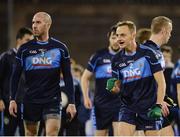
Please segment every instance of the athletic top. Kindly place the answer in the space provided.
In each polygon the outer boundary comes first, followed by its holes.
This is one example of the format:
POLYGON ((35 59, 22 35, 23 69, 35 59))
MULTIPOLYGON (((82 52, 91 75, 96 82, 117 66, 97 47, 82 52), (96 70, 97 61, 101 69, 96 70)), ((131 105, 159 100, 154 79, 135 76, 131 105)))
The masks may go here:
POLYGON ((172 77, 175 79, 176 83, 180 83, 180 60, 178 60, 174 68, 173 72, 172 77))
POLYGON ((158 58, 152 50, 148 50, 143 48, 140 47, 142 46, 137 46, 136 52, 132 53, 131 55, 127 55, 124 49, 120 52, 113 58, 112 63, 113 77, 115 77, 121 80, 122 84, 120 94, 121 92, 121 100, 123 105, 128 108, 137 113, 148 111, 148 109, 154 105, 155 105, 157 96, 157 85, 155 80, 153 74, 159 71, 162 71, 163 69, 160 62, 159 62, 158 58))
POLYGON ((88 63, 87 70, 91 71, 90 72, 94 73, 95 77, 95 88, 94 103, 96 106, 100 106, 102 108, 115 108, 119 106, 120 104, 120 100, 118 96, 111 93, 109 92, 111 91, 106 90, 106 84, 108 79, 113 77, 112 76, 111 61, 113 57, 116 53, 114 52, 110 52, 108 48, 97 51, 95 54, 94 53, 91 57, 88 63))
POLYGON ((40 42, 35 39, 32 40, 22 45, 19 49, 17 53, 16 59, 16 63, 13 66, 13 71, 11 89, 11 98, 14 99, 16 94, 17 88, 18 83, 21 72, 24 71, 25 75, 26 92, 25 94, 24 101, 35 103, 40 103, 40 104, 58 100, 58 101, 62 100, 60 98, 60 88, 59 84, 60 78, 60 70, 61 70, 64 77, 64 80, 67 87, 69 101, 70 103, 74 103, 74 92, 73 81, 70 66, 70 58, 68 50, 65 44, 53 38, 48 38, 50 39, 46 42, 40 42))
POLYGON ((161 50, 159 45, 155 44, 153 41, 149 40, 147 40, 144 44, 140 44, 140 47, 144 49, 148 49, 152 51, 155 55, 158 60, 161 64, 162 68, 165 69, 165 62, 164 57, 161 50))
POLYGON ((177 95, 178 97, 177 92, 177 84, 180 83, 180 58, 175 65, 175 67, 174 68, 171 76, 172 80, 172 87, 171 85, 172 90, 170 91, 172 91, 173 99, 176 104, 178 104, 178 100, 177 95))
MULTIPOLYGON (((2 53, 0 57, 0 69, 1 67, 0 72, 1 77, 0 80, 1 78, 0 87, 0 99, 2 99, 6 102, 9 102, 10 90, 10 80, 12 73, 13 68, 12 65, 15 61, 15 57, 17 52, 17 49, 15 48, 11 49, 9 49, 9 50, 2 53)), ((23 85, 24 80, 23 82, 23 76, 21 76, 20 81, 18 88, 18 96, 16 97, 16 101, 19 102, 21 102, 23 97, 24 83, 23 85)))

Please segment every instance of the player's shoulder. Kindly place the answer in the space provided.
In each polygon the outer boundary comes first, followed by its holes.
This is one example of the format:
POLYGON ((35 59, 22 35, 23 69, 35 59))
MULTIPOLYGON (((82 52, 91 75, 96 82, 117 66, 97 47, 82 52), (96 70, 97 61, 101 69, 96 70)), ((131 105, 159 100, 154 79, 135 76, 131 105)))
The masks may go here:
POLYGON ((144 43, 139 45, 140 48, 146 50, 146 51, 156 53, 154 52, 160 51, 160 46, 157 45, 157 44, 150 40, 148 40, 144 43))
POLYGON ((157 52, 157 49, 154 48, 144 44, 140 44, 139 47, 140 51, 146 56, 156 56, 157 52))
POLYGON ((5 50, 2 54, 1 52, 0 58, 3 58, 8 57, 16 54, 14 53, 16 52, 14 48, 10 49, 6 51, 5 50))
POLYGON ((180 67, 180 59, 178 59, 175 65, 175 68, 180 67))
POLYGON ((36 44, 36 40, 34 39, 31 40, 23 44, 19 47, 18 51, 22 51, 30 47, 31 47, 31 46, 36 44))
POLYGON ((59 47, 57 48, 68 49, 65 43, 61 42, 61 41, 56 39, 52 37, 50 39, 51 44, 52 43, 54 44, 52 45, 59 47))

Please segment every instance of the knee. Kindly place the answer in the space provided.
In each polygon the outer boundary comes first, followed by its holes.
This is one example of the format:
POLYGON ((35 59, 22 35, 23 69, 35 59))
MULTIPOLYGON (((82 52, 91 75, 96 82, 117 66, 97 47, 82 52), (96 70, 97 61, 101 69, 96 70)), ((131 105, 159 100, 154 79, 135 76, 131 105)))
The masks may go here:
POLYGON ((46 131, 46 136, 58 136, 59 131, 60 127, 61 126, 54 126, 50 128, 47 128, 46 131))
POLYGON ((25 136, 37 136, 38 132, 38 130, 36 129, 25 129, 25 136))

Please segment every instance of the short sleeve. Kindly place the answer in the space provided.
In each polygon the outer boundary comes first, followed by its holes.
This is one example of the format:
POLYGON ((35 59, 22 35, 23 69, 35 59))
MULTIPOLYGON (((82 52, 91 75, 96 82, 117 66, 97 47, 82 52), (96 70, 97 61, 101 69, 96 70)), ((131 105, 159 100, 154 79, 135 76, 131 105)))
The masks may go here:
POLYGON ((98 62, 99 58, 98 53, 94 53, 96 54, 93 54, 90 58, 88 62, 87 69, 88 70, 91 72, 94 72, 96 68, 96 66, 98 62))

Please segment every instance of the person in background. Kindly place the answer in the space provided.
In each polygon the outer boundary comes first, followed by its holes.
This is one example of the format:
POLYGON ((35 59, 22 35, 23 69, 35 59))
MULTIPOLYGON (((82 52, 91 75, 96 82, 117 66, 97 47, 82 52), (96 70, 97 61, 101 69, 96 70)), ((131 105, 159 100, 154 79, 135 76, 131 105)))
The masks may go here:
POLYGON ((172 87, 172 88, 174 99, 177 104, 178 110, 177 114, 175 118, 176 126, 177 126, 174 131, 175 131, 175 135, 178 136, 180 136, 180 58, 176 63, 172 73, 172 78, 171 76, 172 80, 172 84, 173 82, 172 87))
POLYGON ((113 123, 113 128, 115 128, 118 126, 115 126, 117 118, 116 115, 119 109, 120 103, 119 96, 115 94, 110 93, 106 88, 106 83, 108 79, 112 77, 111 61, 114 56, 120 51, 120 47, 117 44, 116 30, 116 26, 112 26, 108 34, 109 46, 106 48, 98 51, 90 57, 87 68, 85 70, 82 76, 81 81, 82 90, 83 92, 84 104, 87 109, 92 109, 93 114, 92 113, 94 125, 96 126, 95 136, 104 136, 108 135, 109 129, 112 125, 113 123), (91 100, 89 96, 89 86, 90 80, 94 74, 95 78, 95 86, 94 101, 94 105, 93 110, 92 107, 93 105, 91 100))
POLYGON ((138 44, 143 44, 144 43, 148 40, 150 39, 151 33, 151 29, 149 28, 141 28, 137 31, 136 38, 136 42, 140 43, 138 44))
POLYGON ((33 33, 31 29, 26 27, 22 27, 17 31, 16 38, 16 44, 15 48, 9 49, 9 50, 2 53, 0 57, 0 81, 0 109, 1 113, 4 113, 3 118, 1 122, 1 128, 4 124, 4 129, 2 129, 4 133, 5 136, 14 136, 16 131, 17 127, 19 127, 19 130, 18 135, 23 136, 24 136, 24 128, 23 124, 21 108, 22 108, 22 100, 24 93, 24 81, 23 74, 21 77, 18 88, 18 94, 16 97, 17 107, 18 105, 17 112, 17 118, 12 117, 9 113, 9 109, 8 111, 9 106, 10 86, 10 81, 13 69, 13 65, 12 65, 15 61, 15 59, 17 52, 21 45, 33 39, 33 33))

